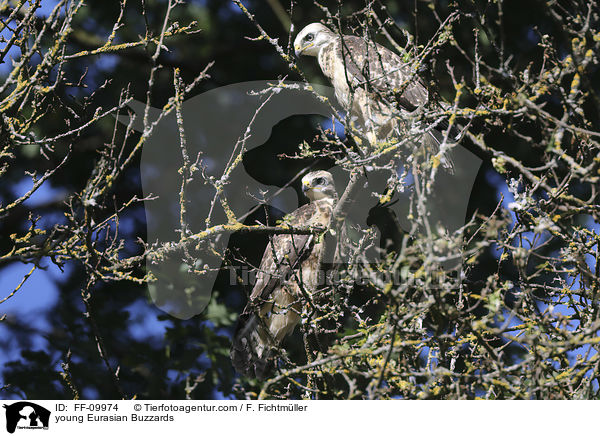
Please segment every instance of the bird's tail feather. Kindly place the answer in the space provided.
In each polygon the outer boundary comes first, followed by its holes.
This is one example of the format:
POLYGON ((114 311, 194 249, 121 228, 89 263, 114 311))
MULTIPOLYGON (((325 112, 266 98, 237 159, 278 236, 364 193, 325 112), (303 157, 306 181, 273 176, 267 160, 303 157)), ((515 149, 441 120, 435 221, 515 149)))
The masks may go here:
MULTIPOLYGON (((418 141, 414 144, 417 148, 422 147, 422 151, 428 157, 438 154, 445 135, 436 129, 431 129, 419 137, 418 141)), ((380 124, 377 133, 377 137, 388 137, 395 134, 399 139, 403 137, 409 129, 408 125, 403 119, 395 118, 392 123, 380 124)), ((446 152, 440 155, 440 165, 450 174, 454 174, 454 165, 449 155, 446 152)), ((447 123, 441 122, 439 128, 447 129, 447 123)), ((453 142, 449 137, 448 142, 453 142)))
MULTIPOLYGON (((439 152, 441 143, 442 143, 444 137, 442 133, 436 130, 430 130, 423 138, 423 145, 427 152, 435 154, 439 152)), ((440 157, 440 162, 441 166, 447 170, 450 174, 454 174, 454 165, 450 157, 447 153, 443 153, 440 157)))
POLYGON ((237 371, 250 377, 255 377, 259 379, 263 379, 267 377, 272 369, 272 360, 270 359, 273 349, 269 344, 267 333, 262 325, 259 318, 254 314, 244 314, 240 318, 236 332, 234 336, 230 354, 233 365, 237 371), (265 334, 260 335, 263 330, 265 334))

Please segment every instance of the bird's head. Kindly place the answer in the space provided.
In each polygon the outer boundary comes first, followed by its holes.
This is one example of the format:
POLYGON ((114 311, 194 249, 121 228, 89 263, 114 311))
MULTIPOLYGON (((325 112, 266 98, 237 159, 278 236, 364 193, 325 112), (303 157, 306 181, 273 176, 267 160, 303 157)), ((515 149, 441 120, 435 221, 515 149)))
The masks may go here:
POLYGON ((302 29, 296 37, 294 43, 294 47, 296 56, 304 55, 313 56, 317 56, 322 47, 330 43, 335 36, 334 33, 321 23, 311 23, 302 29))
POLYGON ((302 190, 305 195, 311 202, 316 200, 327 199, 334 201, 337 199, 337 192, 336 192, 332 175, 326 171, 316 171, 306 174, 302 179, 302 190))

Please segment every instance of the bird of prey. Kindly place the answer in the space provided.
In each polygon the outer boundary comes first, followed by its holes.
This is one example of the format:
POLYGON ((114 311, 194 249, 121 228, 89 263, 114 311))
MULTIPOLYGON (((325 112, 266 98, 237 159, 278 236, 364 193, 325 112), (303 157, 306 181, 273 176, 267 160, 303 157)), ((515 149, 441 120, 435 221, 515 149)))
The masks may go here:
MULTIPOLYGON (((302 29, 295 39, 294 46, 296 56, 304 55, 317 57, 320 68, 333 85, 338 102, 364 134, 372 145, 395 137, 401 139, 410 131, 409 114, 421 108, 428 102, 429 94, 422 81, 410 71, 410 67, 394 52, 376 43, 354 36, 336 34, 321 23, 312 23, 302 29)), ((437 154, 443 135, 434 129, 430 129, 414 142, 421 143, 429 154, 437 154)), ((452 171, 452 163, 447 156, 441 155, 438 162, 444 167, 452 171)))
MULTIPOLYGON (((233 365, 238 372, 261 379, 265 378, 270 371, 273 352, 287 335, 291 334, 295 327, 299 323, 306 296, 310 295, 317 287, 321 255, 323 248, 323 238, 317 235, 282 234, 273 236, 265 249, 248 303, 241 315, 230 353, 233 365)), ((326 171, 316 171, 309 173, 302 178, 302 190, 310 202, 284 217, 283 222, 293 228, 310 226, 328 228, 337 197, 332 175, 326 171)))

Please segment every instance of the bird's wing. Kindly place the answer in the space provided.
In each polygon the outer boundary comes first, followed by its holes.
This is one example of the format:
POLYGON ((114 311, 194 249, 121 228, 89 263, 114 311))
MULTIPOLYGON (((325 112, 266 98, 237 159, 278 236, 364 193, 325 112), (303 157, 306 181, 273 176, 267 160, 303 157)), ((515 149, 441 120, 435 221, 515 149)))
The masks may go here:
MULTIPOLYGON (((257 276, 257 280, 250 295, 249 306, 267 300, 274 289, 291 276, 292 272, 297 269, 302 260, 308 255, 313 244, 314 235, 283 234, 274 236, 269 242, 263 255, 257 276)), ((285 217, 284 221, 292 227, 308 225, 311 219, 318 210, 315 204, 309 203, 299 208, 285 217)))
MULTIPOLYGON (((257 280, 250 295, 248 303, 240 316, 230 353, 233 365, 238 371, 247 375, 264 379, 270 371, 271 365, 270 360, 271 350, 268 344, 273 340, 269 336, 269 329, 265 324, 265 320, 259 316, 260 309, 266 305, 271 296, 294 271, 299 268, 301 263, 310 253, 313 246, 314 235, 291 235, 275 235, 269 242, 265 250, 257 275, 257 280)), ((311 203, 301 207, 284 218, 285 222, 293 227, 308 225, 318 211, 316 204, 311 203)))
MULTIPOLYGON (((338 59, 338 65, 344 65, 346 76, 350 85, 355 88, 359 87, 367 90, 371 98, 382 100, 387 105, 393 100, 398 108, 413 112, 418 107, 427 103, 429 94, 422 80, 411 73, 409 68, 396 53, 378 44, 370 42, 368 44, 361 38, 354 36, 344 36, 343 40, 337 42, 336 49, 336 55, 338 59)), ((423 137, 424 147, 431 153, 437 153, 443 136, 438 130, 432 130, 423 137)), ((441 163, 443 167, 448 169, 451 174, 454 170, 453 164, 449 157, 441 156, 441 163)), ((439 128, 444 128, 442 122, 439 128)))
POLYGON ((365 87, 384 98, 394 97, 400 108, 410 111, 427 102, 428 92, 422 81, 417 77, 411 74, 409 68, 396 53, 378 44, 372 43, 367 44, 363 39, 355 36, 345 36, 342 41, 337 42, 337 55, 345 67, 351 86, 365 87))

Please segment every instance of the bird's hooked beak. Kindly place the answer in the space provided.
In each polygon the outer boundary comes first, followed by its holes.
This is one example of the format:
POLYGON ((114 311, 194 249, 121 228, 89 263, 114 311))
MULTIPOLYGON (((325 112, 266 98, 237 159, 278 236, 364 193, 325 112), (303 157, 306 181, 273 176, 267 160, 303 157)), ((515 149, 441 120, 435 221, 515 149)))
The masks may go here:
POLYGON ((303 47, 299 44, 296 44, 294 47, 295 51, 295 55, 296 57, 300 57, 304 51, 305 50, 313 46, 314 46, 314 42, 312 43, 310 43, 303 47))
POLYGON ((309 181, 308 180, 304 180, 302 183, 302 192, 305 193, 312 188, 309 181))

